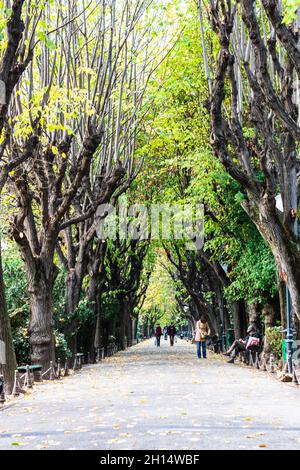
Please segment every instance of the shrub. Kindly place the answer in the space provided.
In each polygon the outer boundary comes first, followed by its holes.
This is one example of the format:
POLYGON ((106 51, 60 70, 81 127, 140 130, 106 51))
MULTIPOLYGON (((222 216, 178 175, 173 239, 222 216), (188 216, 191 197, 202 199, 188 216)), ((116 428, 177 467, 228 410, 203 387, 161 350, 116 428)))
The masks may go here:
POLYGON ((266 333, 265 331, 266 339, 267 341, 273 354, 274 354, 277 359, 281 359, 282 355, 282 327, 280 326, 273 326, 275 327, 270 327, 266 328, 266 333))
POLYGON ((115 336, 111 335, 108 337, 108 344, 113 344, 117 341, 116 340, 115 336))
POLYGON ((68 358, 72 356, 72 352, 71 351, 68 347, 68 345, 64 335, 56 330, 54 331, 55 343, 55 355, 56 359, 66 360, 68 358))
POLYGON ((27 327, 19 327, 15 329, 14 328, 13 339, 13 343, 14 345, 17 362, 19 364, 28 364, 30 361, 30 349, 29 336, 27 327))

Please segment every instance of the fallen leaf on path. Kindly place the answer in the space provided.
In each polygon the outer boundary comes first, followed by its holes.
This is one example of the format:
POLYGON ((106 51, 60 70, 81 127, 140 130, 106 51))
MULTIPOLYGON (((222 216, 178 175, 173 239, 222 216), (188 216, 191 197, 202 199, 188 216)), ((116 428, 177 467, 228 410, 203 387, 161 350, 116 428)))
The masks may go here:
POLYGON ((256 438, 261 436, 265 436, 265 433, 261 432, 259 432, 252 434, 244 436, 247 438, 256 438))
POLYGON ((60 444, 60 442, 52 440, 47 441, 45 444, 51 446, 56 446, 60 444))
POLYGON ((120 440, 116 438, 114 439, 112 439, 108 441, 107 440, 108 444, 118 443, 121 443, 125 441, 121 440, 120 440))

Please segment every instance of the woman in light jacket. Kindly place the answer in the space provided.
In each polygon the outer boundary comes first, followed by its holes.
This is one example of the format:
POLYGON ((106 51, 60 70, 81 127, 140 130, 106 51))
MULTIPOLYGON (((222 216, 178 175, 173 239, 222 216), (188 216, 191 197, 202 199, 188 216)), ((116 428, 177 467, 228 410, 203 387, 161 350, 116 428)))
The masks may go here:
POLYGON ((206 359, 206 341, 208 336, 210 336, 210 329, 207 320, 205 316, 203 316, 197 321, 196 325, 195 336, 195 341, 197 344, 197 354, 198 358, 201 358, 201 348, 202 350, 202 354, 204 359, 206 359))

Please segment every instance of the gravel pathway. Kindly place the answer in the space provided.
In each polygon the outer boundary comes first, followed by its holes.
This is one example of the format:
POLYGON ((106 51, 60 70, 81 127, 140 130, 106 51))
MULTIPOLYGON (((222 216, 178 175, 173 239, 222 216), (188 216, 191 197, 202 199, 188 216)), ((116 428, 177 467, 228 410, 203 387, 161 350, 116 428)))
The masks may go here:
POLYGON ((82 371, 64 380, 37 385, 32 392, 0 412, 0 449, 178 449, 182 450, 223 449, 300 449, 300 391, 271 379, 265 373, 236 365, 228 365, 219 357, 212 355, 206 360, 196 358, 195 346, 179 340, 172 349, 163 339, 161 348, 155 348, 152 340, 148 340, 114 356, 97 365, 86 366, 82 371))

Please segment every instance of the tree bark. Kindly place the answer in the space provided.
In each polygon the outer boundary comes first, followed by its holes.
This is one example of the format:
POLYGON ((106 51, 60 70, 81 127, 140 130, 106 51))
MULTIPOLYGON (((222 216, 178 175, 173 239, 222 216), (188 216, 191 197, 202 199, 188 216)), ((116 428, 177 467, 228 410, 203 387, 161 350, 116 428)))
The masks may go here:
POLYGON ((88 292, 88 296, 90 305, 94 312, 94 320, 93 329, 91 333, 93 343, 92 346, 94 350, 103 345, 103 327, 101 319, 101 296, 102 288, 101 290, 102 285, 99 272, 92 274, 90 280, 88 292))
POLYGON ((41 364, 44 371, 48 369, 51 361, 55 361, 55 345, 53 333, 53 318, 52 291, 54 278, 54 274, 51 269, 50 276, 46 275, 44 267, 41 263, 36 263, 35 272, 29 274, 30 283, 29 281, 30 309, 29 339, 31 348, 31 360, 32 364, 41 364))
POLYGON ((132 320, 130 316, 128 316, 127 319, 127 325, 126 331, 127 341, 127 345, 132 346, 132 328, 133 330, 132 324, 132 320))
POLYGON ((93 344, 96 349, 103 345, 103 326, 101 316, 101 299, 103 291, 105 280, 105 275, 104 262, 106 250, 106 244, 99 242, 94 252, 88 268, 90 275, 90 280, 88 290, 88 297, 90 306, 94 312, 94 318, 95 326, 93 338, 93 344))
POLYGON ((259 308, 257 304, 249 304, 247 305, 247 309, 249 320, 249 325, 253 326, 257 329, 259 329, 259 323, 260 323, 259 319, 260 311, 259 313, 259 308))
POLYGON ((120 346, 121 350, 125 350, 127 346, 126 336, 127 328, 128 316, 127 303, 123 296, 120 303, 121 309, 119 315, 119 336, 120 346))
POLYGON ((232 310, 233 314, 234 330, 235 338, 238 339, 244 337, 246 332, 246 327, 247 323, 245 310, 245 306, 244 301, 241 301, 237 302, 232 302, 232 310))
POLYGON ((284 282, 280 279, 279 275, 277 275, 278 281, 278 290, 280 309, 280 319, 281 321, 282 329, 285 329, 286 327, 286 291, 284 282))
POLYGON ((138 320, 134 319, 132 321, 132 331, 131 335, 133 344, 135 344, 137 339, 137 321, 138 320))
POLYGON ((66 284, 66 290, 65 311, 66 317, 68 321, 64 331, 68 341, 68 344, 72 352, 73 356, 77 353, 77 332, 78 322, 73 316, 75 311, 78 306, 80 298, 82 279, 80 281, 75 270, 70 270, 66 277, 65 286, 66 284))
POLYGON ((5 296, 5 288, 3 278, 2 262, 1 251, 1 239, 0 242, 0 340, 5 343, 5 348, 6 364, 2 365, 3 372, 5 384, 5 391, 7 394, 11 394, 14 382, 14 372, 16 368, 16 361, 14 349, 13 344, 11 328, 10 321, 7 310, 7 306, 5 296))
POLYGON ((300 319, 300 256, 299 247, 296 241, 292 239, 281 222, 276 212, 274 200, 259 202, 253 201, 249 193, 249 202, 242 205, 255 224, 263 237, 267 242, 273 254, 277 269, 277 272, 280 277, 284 271, 287 275, 288 283, 294 312, 298 319, 300 319))

